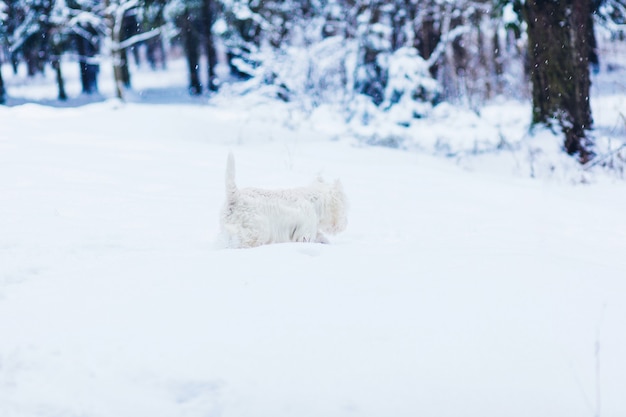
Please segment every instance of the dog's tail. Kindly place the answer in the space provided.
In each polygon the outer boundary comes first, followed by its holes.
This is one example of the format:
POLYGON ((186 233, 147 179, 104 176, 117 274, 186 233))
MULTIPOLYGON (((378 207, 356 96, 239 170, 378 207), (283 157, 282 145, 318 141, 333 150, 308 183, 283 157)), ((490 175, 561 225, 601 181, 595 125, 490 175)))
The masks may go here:
POLYGON ((231 151, 228 155, 227 162, 225 182, 226 190, 226 197, 228 202, 233 202, 237 194, 237 187, 235 183, 235 166, 234 157, 231 151))

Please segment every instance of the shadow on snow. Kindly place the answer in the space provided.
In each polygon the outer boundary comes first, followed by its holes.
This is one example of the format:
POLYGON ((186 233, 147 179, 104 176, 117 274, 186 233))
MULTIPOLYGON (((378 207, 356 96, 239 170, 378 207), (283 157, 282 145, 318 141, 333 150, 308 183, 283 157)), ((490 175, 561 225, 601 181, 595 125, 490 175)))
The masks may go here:
MULTIPOLYGON (((156 88, 135 89, 124 91, 124 101, 130 103, 153 104, 157 105, 176 104, 199 105, 206 105, 211 95, 207 93, 199 95, 191 95, 185 87, 166 87, 156 88)), ((90 94, 82 94, 75 96, 71 96, 64 100, 46 98, 36 99, 7 95, 5 106, 10 107, 14 107, 26 104, 35 104, 58 108, 75 108, 91 104, 103 102, 115 98, 111 95, 98 93, 90 94)))

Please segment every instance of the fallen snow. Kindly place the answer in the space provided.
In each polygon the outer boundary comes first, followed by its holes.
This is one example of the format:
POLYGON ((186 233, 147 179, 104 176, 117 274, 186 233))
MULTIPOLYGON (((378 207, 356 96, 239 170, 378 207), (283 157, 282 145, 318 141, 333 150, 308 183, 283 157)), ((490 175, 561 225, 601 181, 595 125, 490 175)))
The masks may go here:
MULTIPOLYGON (((326 107, 303 119, 288 106, 249 96, 190 99, 175 92, 184 89, 184 77, 176 78, 164 98, 156 89, 148 103, 121 103, 108 99, 80 107, 62 108, 17 102, 28 93, 40 102, 54 99, 41 89, 10 84, 13 105, 0 110, 0 417, 94 416, 222 416, 226 417, 389 416, 626 416, 626 334, 625 183, 609 178, 586 185, 574 182, 571 167, 551 180, 529 179, 530 161, 521 161, 517 172, 506 156, 442 157, 422 143, 421 153, 366 146, 326 107), (280 244, 245 251, 216 248, 226 155, 231 150, 237 158, 238 184, 271 187, 301 185, 320 175, 342 179, 351 205, 348 230, 327 244, 280 244)), ((437 138, 436 129, 449 122, 441 138, 453 131, 490 133, 496 119, 513 135, 524 136, 521 105, 507 104, 486 109, 481 117, 456 109, 447 109, 462 117, 445 118, 443 106, 422 128, 423 137, 437 138)), ((548 135, 541 145, 549 158, 562 158, 548 135)))

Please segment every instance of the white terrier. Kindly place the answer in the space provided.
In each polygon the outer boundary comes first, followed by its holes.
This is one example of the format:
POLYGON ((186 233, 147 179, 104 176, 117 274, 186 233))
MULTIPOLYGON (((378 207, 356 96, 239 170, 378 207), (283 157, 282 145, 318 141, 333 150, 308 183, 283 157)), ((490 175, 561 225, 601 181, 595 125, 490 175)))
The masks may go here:
POLYGON ((235 183, 234 157, 231 152, 228 157, 226 173, 226 201, 221 214, 221 230, 230 247, 253 247, 265 244, 288 242, 306 242, 329 243, 323 233, 335 234, 345 230, 347 223, 346 211, 347 207, 346 198, 339 180, 330 185, 320 178, 308 187, 278 190, 268 190, 253 188, 238 189, 235 183))

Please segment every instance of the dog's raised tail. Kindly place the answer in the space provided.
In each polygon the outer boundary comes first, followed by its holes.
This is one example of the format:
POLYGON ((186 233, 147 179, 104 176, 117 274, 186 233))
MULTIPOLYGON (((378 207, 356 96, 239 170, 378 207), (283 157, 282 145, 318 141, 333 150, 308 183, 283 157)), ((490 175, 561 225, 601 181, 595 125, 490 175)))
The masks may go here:
POLYGON ((235 182, 235 167, 234 156, 232 152, 229 152, 227 160, 226 175, 225 179, 226 193, 226 197, 228 202, 233 201, 237 193, 237 188, 235 182))

